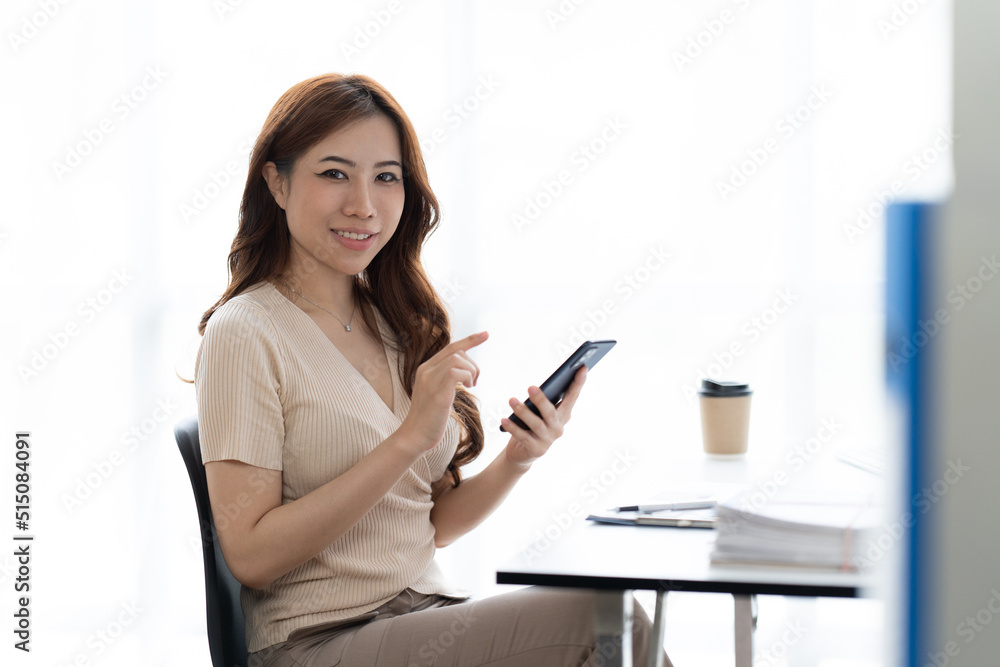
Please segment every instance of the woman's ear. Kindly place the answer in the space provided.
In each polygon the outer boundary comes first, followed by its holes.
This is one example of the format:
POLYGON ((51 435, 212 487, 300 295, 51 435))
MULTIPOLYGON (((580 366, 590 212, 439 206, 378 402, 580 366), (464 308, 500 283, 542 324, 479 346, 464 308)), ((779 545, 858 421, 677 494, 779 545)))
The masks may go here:
POLYGON ((262 175, 266 182, 271 193, 279 207, 284 211, 286 207, 287 191, 287 181, 278 170, 274 162, 268 160, 263 167, 262 171, 262 175))

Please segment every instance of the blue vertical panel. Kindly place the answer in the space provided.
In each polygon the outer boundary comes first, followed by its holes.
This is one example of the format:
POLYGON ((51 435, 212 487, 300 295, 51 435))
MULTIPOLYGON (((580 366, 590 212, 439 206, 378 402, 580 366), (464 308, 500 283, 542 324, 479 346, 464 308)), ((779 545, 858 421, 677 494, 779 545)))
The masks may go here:
POLYGON ((888 206, 886 226, 887 270, 886 285, 886 377, 890 398, 898 409, 901 422, 897 432, 901 439, 903 469, 901 473, 902 509, 909 514, 912 526, 906 537, 907 556, 902 578, 904 636, 903 665, 923 667, 933 596, 927 576, 933 556, 929 516, 917 507, 918 491, 926 485, 930 467, 933 406, 931 394, 934 344, 933 306, 928 299, 933 276, 935 225, 939 209, 937 205, 925 203, 899 203, 888 206))

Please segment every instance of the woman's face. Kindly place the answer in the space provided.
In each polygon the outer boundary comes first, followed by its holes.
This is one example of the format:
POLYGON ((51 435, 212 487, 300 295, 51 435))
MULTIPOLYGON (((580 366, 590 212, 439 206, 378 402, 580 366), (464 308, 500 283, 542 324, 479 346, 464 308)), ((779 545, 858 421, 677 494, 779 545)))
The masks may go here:
POLYGON ((389 240, 398 226, 404 202, 404 192, 401 147, 396 127, 385 115, 378 114, 353 123, 330 134, 298 158, 287 177, 280 175, 272 162, 265 164, 264 174, 275 200, 285 211, 291 238, 292 271, 315 270, 325 277, 334 277, 329 273, 349 276, 361 273, 389 240))

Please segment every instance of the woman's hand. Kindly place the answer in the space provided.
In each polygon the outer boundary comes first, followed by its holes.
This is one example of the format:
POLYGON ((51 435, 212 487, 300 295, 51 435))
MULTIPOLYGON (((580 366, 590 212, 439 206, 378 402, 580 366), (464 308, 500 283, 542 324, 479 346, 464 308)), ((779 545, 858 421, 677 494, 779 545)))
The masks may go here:
POLYGON ((529 388, 528 393, 531 401, 539 411, 540 416, 535 414, 523 403, 514 398, 509 399, 514 413, 530 430, 523 429, 507 418, 502 418, 501 423, 503 427, 512 436, 505 449, 508 460, 513 464, 526 469, 536 460, 546 453, 554 441, 562 435, 565 425, 570 419, 572 409, 579 395, 586 378, 587 369, 584 365, 577 372, 574 379, 558 406, 554 406, 541 390, 536 385, 529 388))
POLYGON ((480 370, 466 352, 482 343, 488 338, 488 332, 480 332, 452 342, 417 368, 410 410, 400 429, 421 448, 421 453, 434 448, 443 437, 454 403, 457 385, 461 384, 468 388, 475 386, 480 370))

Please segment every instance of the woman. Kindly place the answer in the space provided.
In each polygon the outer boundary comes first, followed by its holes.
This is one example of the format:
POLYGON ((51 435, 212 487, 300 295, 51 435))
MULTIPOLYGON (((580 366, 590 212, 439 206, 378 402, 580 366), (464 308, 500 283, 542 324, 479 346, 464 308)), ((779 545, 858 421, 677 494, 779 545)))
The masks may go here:
MULTIPOLYGON (((205 313, 199 328, 204 335, 196 369, 200 434, 212 506, 226 563, 241 584, 249 653, 258 665, 578 665, 596 662, 588 593, 527 590, 468 603, 450 587, 434 563, 434 552, 476 526, 498 506, 516 482, 561 434, 586 377, 582 368, 559 406, 553 406, 535 386, 528 390, 540 417, 513 398, 510 406, 531 430, 502 421, 511 437, 503 452, 480 474, 463 481, 460 468, 481 453, 484 432, 471 393, 480 371, 467 352, 487 340, 484 331, 451 342, 448 318, 420 263, 421 244, 436 226, 438 206, 428 182, 415 131, 394 98, 365 76, 323 75, 293 86, 274 106, 254 147, 236 235, 229 258, 230 284, 221 299, 205 313)), ((643 660, 648 619, 637 606, 637 658, 643 660)))

